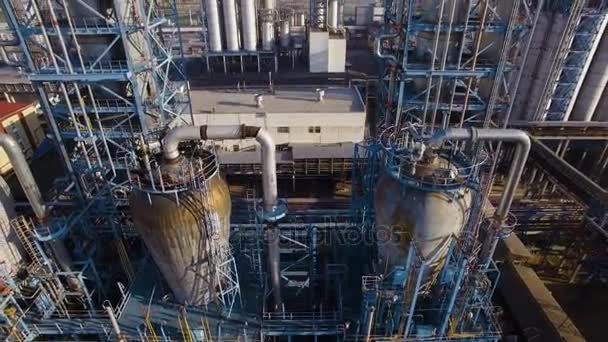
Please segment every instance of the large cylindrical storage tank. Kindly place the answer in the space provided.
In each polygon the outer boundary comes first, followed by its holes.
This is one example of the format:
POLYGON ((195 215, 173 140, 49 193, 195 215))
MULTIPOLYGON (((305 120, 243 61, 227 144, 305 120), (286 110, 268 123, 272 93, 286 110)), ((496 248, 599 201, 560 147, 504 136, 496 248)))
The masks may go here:
MULTIPOLYGON (((216 166, 213 170, 208 163, 200 163, 201 167, 190 172, 193 166, 199 165, 197 160, 181 157, 179 162, 161 165, 160 169, 165 188, 170 187, 176 191, 152 191, 150 187, 133 189, 130 202, 135 227, 174 294, 176 302, 194 305, 204 305, 213 299, 217 287, 215 275, 210 267, 210 250, 228 251, 229 245, 231 201, 227 184, 220 176, 216 166), (192 183, 200 185, 193 189, 192 183)), ((152 184, 148 178, 142 176, 142 183, 152 184)), ((160 184, 156 184, 156 189, 161 189, 160 184)))
POLYGON ((218 5, 217 0, 204 0, 207 24, 208 34, 208 47, 209 51, 214 52, 222 52, 222 44, 220 22, 218 5))
POLYGON ((225 29, 226 45, 226 49, 229 51, 239 51, 239 35, 237 23, 236 10, 236 5, 235 0, 223 0, 223 9, 225 29))
POLYGON ((282 48, 288 48, 290 44, 290 23, 287 19, 281 22, 280 41, 280 43, 282 48))
POLYGON ((257 47, 257 34, 256 17, 256 13, 255 0, 241 0, 241 10, 242 26, 243 46, 244 50, 249 51, 256 51, 257 47))
MULTIPOLYGON (((374 203, 379 255, 381 259, 381 265, 386 265, 389 273, 393 266, 405 264, 411 242, 415 244, 419 256, 425 261, 429 263, 429 274, 433 274, 436 269, 442 264, 447 254, 453 236, 458 236, 467 221, 472 198, 471 193, 464 188, 451 188, 450 191, 434 190, 420 186, 415 186, 403 181, 393 174, 386 172, 378 180, 374 196, 374 203)), ((450 177, 457 177, 457 169, 450 164, 447 159, 440 157, 434 157, 427 165, 417 165, 413 178, 431 180, 438 173, 445 174, 445 169, 449 170, 450 177)), ((423 281, 432 280, 427 278, 423 281)))

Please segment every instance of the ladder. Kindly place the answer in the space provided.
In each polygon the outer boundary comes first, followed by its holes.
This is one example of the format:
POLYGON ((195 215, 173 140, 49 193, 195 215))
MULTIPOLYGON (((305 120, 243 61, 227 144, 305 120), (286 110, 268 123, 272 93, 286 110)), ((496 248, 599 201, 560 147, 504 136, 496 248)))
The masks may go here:
POLYGON ((31 267, 35 269, 46 267, 50 267, 47 256, 44 253, 41 247, 33 234, 33 223, 31 219, 27 219, 23 216, 20 216, 10 221, 11 227, 15 232, 32 262, 31 267))
POLYGON ((560 44, 553 60, 551 68, 544 87, 542 95, 538 103, 534 117, 534 120, 543 121, 547 118, 548 111, 553 97, 559 81, 560 76, 566 64, 575 36, 577 32, 577 28, 582 18, 584 6, 586 1, 582 0, 576 0, 572 5, 567 25, 561 38, 560 44))

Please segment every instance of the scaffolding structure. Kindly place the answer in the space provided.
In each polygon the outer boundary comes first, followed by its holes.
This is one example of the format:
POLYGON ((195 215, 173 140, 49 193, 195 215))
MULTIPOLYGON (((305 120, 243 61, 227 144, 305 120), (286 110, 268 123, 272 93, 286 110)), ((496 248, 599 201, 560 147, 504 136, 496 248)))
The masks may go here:
MULTIPOLYGON (((26 73, 50 128, 53 142, 63 162, 68 177, 56 180, 51 194, 51 201, 69 204, 50 209, 50 221, 43 225, 26 220, 18 221, 14 230, 22 232, 24 245, 32 246, 28 251, 33 261, 53 244, 73 244, 72 254, 76 260, 86 260, 85 264, 73 263, 59 269, 50 262, 40 261, 51 268, 41 278, 58 279, 55 284, 58 289, 76 279, 83 283, 77 293, 85 295, 86 305, 80 315, 74 315, 73 309, 56 310, 59 315, 30 329, 37 335, 70 334, 108 334, 111 330, 107 314, 96 309, 105 298, 105 290, 113 285, 116 274, 131 283, 135 271, 123 240, 131 232, 121 230, 130 187, 124 168, 125 160, 132 160, 139 148, 138 142, 154 143, 166 127, 180 123, 192 123, 188 86, 180 62, 182 55, 180 31, 175 2, 135 1, 115 1, 103 4, 84 1, 3 0, 2 9, 23 53, 26 73), (92 262, 104 248, 103 243, 109 239, 114 245, 122 269, 118 270, 110 265, 96 265, 92 262), (91 296, 88 288, 95 288, 95 297, 91 296), (103 272, 97 273, 98 266, 104 267, 103 272), (92 284, 84 278, 98 281, 92 284), (100 275, 111 278, 100 280, 100 275)), ((54 298, 51 307, 62 308, 63 298, 54 298)), ((75 291, 63 289, 68 294, 75 291)))
MULTIPOLYGON (((423 181, 409 176, 409 168, 416 169, 416 153, 434 131, 451 127, 506 127, 509 120, 536 24, 543 5, 543 1, 439 1, 436 6, 414 0, 386 1, 384 30, 376 40, 375 51, 380 60, 381 76, 378 88, 376 134, 370 141, 356 147, 353 168, 353 215, 373 241, 378 238, 375 195, 379 174, 392 175, 401 185, 403 194, 413 191, 445 193, 449 197, 467 188, 475 193, 466 215, 466 223, 459 233, 452 237, 445 261, 438 266, 429 263, 418 249, 415 237, 410 237, 407 258, 382 272, 383 265, 379 265, 363 278, 361 312, 357 332, 363 339, 388 340, 397 336, 405 339, 498 341, 501 335, 491 298, 500 273, 492 259, 496 241, 510 233, 514 224, 512 217, 496 230, 483 218, 488 196, 493 183, 502 146, 477 144, 464 150, 457 144, 451 145, 450 150, 436 152, 451 162, 460 181, 441 180, 423 181), (429 282, 430 271, 440 273, 429 282)), ((372 258, 378 263, 379 245, 372 244, 372 258)))
POLYGON ((506 4, 501 1, 472 1, 464 3, 445 1, 440 1, 438 8, 422 8, 422 3, 412 0, 399 0, 385 2, 385 21, 384 32, 376 42, 376 55, 384 61, 381 65, 381 81, 379 85, 378 118, 377 125, 385 128, 406 121, 414 121, 437 126, 473 124, 487 127, 508 121, 523 68, 518 67, 525 63, 534 30, 543 2, 516 0, 506 4))
MULTIPOLYGON (((260 326, 259 333, 262 341, 273 336, 289 338, 300 336, 309 336, 317 339, 323 336, 330 336, 337 339, 346 332, 342 308, 342 282, 346 268, 344 264, 321 259, 330 257, 322 253, 323 249, 337 247, 327 244, 331 240, 330 235, 353 228, 346 215, 341 219, 330 210, 325 215, 298 213, 292 213, 278 224, 281 259, 280 269, 282 290, 285 299, 282 307, 277 311, 273 311, 267 302, 272 295, 264 250, 265 241, 272 238, 257 221, 255 207, 250 205, 248 210, 251 215, 241 223, 233 223, 233 245, 239 246, 237 254, 241 269, 247 269, 252 281, 251 287, 241 289, 245 293, 250 292, 244 305, 248 312, 258 312, 260 316, 260 326)), ((249 189, 247 197, 250 204, 254 203, 253 191, 249 189)), ((334 251, 330 260, 336 260, 334 251)))

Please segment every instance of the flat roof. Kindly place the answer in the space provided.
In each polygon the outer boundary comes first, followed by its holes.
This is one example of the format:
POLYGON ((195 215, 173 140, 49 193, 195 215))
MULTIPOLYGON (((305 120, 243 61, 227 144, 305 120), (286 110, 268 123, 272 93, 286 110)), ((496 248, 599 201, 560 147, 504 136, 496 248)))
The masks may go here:
POLYGON ((252 90, 191 90, 190 94, 194 114, 234 114, 257 113, 341 113, 364 112, 365 108, 358 90, 354 88, 329 88, 325 89, 324 101, 317 101, 316 89, 276 89, 273 95, 269 91, 252 90), (263 108, 258 108, 254 99, 255 94, 263 94, 263 108))

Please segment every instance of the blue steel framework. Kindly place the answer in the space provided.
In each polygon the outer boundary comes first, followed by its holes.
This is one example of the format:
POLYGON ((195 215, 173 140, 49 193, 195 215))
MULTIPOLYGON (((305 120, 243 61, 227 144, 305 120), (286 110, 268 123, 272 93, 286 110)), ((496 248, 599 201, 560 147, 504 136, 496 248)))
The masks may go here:
MULTIPOLYGON (((488 228, 488 222, 482 222, 484 203, 490 186, 487 174, 479 174, 483 164, 463 168, 469 176, 464 186, 475 192, 473 204, 468 213, 469 220, 459 235, 451 237, 449 250, 446 260, 440 267, 438 279, 430 288, 425 276, 432 267, 419 253, 414 243, 410 244, 407 257, 402 264, 396 265, 385 274, 377 272, 362 277, 362 300, 359 319, 355 335, 364 339, 371 338, 375 341, 389 341, 398 336, 408 340, 422 339, 431 341, 458 340, 500 341, 500 328, 496 319, 496 313, 491 301, 500 273, 492 260, 487 263, 479 237, 480 228, 488 228)), ((374 241, 376 236, 373 195, 379 174, 385 172, 393 172, 396 165, 391 160, 398 157, 395 152, 378 142, 372 141, 364 145, 357 145, 355 149, 353 179, 353 215, 367 241, 374 241)), ((449 190, 450 186, 415 184, 402 177, 403 191, 411 187, 425 191, 462 191, 462 184, 449 190)), ((370 247, 373 258, 372 263, 377 263, 377 245, 373 243, 370 247)))
MULTIPOLYGON (((30 237, 36 236, 36 246, 66 241, 73 243, 75 256, 82 261, 94 259, 99 248, 94 243, 109 235, 115 246, 122 268, 123 279, 132 282, 134 270, 123 242, 123 233, 118 227, 122 221, 119 207, 126 205, 126 197, 130 188, 123 166, 135 156, 138 142, 154 142, 168 125, 192 123, 188 86, 178 61, 183 55, 174 2, 118 0, 105 5, 78 0, 2 0, 2 8, 23 52, 27 76, 36 92, 56 145, 70 177, 57 185, 53 200, 68 201, 69 209, 56 208, 51 211, 50 225, 29 224, 24 226, 30 237), (174 29, 163 32, 168 25, 174 29)), ((36 324, 27 339, 43 334, 107 334, 110 330, 106 314, 95 310, 96 305, 87 294, 89 311, 76 317, 68 311, 53 310, 57 316, 47 323, 36 324)), ((75 261, 68 273, 52 271, 52 277, 70 277, 79 264, 75 261)), ((103 294, 104 286, 114 282, 104 279, 95 285, 96 294, 103 294)), ((105 275, 116 273, 116 269, 109 269, 105 275)), ((63 298, 59 298, 54 306, 60 305, 63 298)))
POLYGON ((379 87, 379 126, 388 127, 405 120, 446 126, 450 123, 459 126, 470 124, 488 126, 508 121, 513 104, 514 97, 523 69, 517 66, 525 64, 534 29, 543 1, 517 0, 510 2, 491 0, 454 1, 442 0, 437 8, 431 9, 419 8, 420 4, 413 0, 402 0, 385 2, 385 30, 376 43, 376 54, 385 61, 381 66, 381 81, 379 87), (423 51, 429 58, 420 58, 415 51, 420 48, 421 37, 430 37, 428 51, 423 51), (436 22, 420 16, 425 11, 437 11, 436 22))
MULTIPOLYGON (((373 194, 376 181, 382 170, 391 174, 394 170, 393 156, 404 152, 400 149, 393 149, 384 143, 385 135, 399 140, 402 129, 415 127, 422 139, 437 127, 506 127, 523 70, 517 66, 525 63, 543 1, 456 1, 442 0, 431 8, 419 8, 424 4, 413 0, 389 1, 385 2, 385 29, 376 42, 376 55, 382 60, 376 125, 380 135, 355 149, 355 160, 360 164, 353 166, 353 214, 370 237, 375 235, 373 194), (425 39, 429 42, 426 51, 424 45, 425 39)), ((493 180, 501 145, 484 148, 477 146, 469 158, 472 166, 467 184, 475 193, 467 223, 458 237, 454 237, 449 253, 434 287, 432 297, 421 282, 426 265, 415 247, 410 247, 407 260, 390 270, 388 275, 372 274, 363 278, 361 314, 357 334, 376 340, 390 340, 398 336, 405 339, 446 340, 456 339, 498 341, 500 333, 491 300, 499 272, 491 258, 493 253, 487 237, 483 244, 479 238, 479 229, 488 227, 482 216, 493 180)), ((402 186, 421 189, 425 185, 402 181, 402 186)), ((509 223, 502 232, 506 233, 511 229, 509 223)), ((492 236, 491 229, 486 229, 486 235, 492 236)), ((436 191, 453 191, 447 188, 436 191)))

